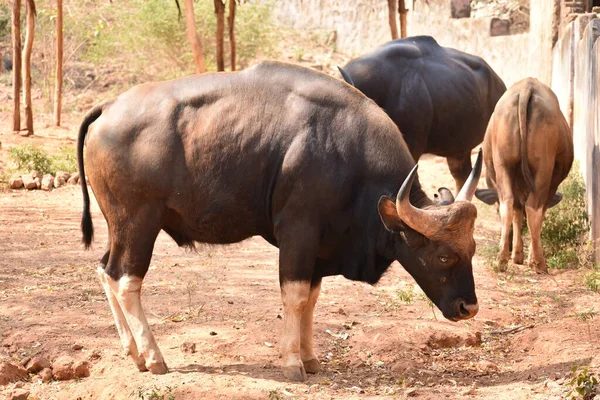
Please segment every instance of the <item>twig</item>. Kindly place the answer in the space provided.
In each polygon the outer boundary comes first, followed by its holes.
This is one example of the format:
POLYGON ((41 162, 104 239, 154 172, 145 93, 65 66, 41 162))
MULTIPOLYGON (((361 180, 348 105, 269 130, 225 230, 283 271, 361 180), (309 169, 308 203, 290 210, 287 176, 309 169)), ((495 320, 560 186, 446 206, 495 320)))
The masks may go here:
POLYGON ((516 333, 524 330, 527 329, 533 328, 534 326, 533 324, 525 326, 521 325, 513 328, 502 330, 494 330, 490 331, 490 334, 496 335, 503 334, 507 334, 516 333))

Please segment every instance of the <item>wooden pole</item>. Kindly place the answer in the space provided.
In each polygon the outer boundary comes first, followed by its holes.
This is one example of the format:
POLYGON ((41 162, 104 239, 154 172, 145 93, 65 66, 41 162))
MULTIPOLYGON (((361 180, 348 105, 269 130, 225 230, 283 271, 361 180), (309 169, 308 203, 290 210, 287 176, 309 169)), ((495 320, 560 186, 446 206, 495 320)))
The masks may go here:
POLYGON ((396 15, 398 10, 397 11, 397 7, 398 5, 397 0, 388 0, 388 15, 391 34, 392 40, 398 39, 398 32, 397 19, 396 15))
POLYGON ((32 100, 31 91, 31 55, 35 31, 35 5, 34 0, 27 0, 26 5, 26 21, 27 19, 25 45, 23 51, 23 87, 23 94, 25 102, 25 111, 27 135, 34 135, 33 122, 32 100))
POLYGON ((224 71, 224 15, 225 5, 222 0, 214 0, 214 4, 217 21, 216 36, 216 51, 217 71, 224 71))
POLYGON ((185 7, 186 21, 187 35, 190 42, 195 65, 196 73, 200 74, 206 71, 204 53, 202 42, 198 34, 197 34, 194 10, 193 4, 193 0, 185 0, 185 7))
POLYGON ((20 94, 22 77, 21 76, 21 43, 20 20, 20 16, 21 0, 14 0, 12 15, 12 33, 13 55, 13 131, 16 132, 20 131, 20 94))
POLYGON ((54 108, 54 121, 56 126, 60 126, 61 122, 62 98, 63 64, 63 7, 62 0, 57 0, 56 38, 56 67, 55 86, 54 101, 55 99, 54 108))
POLYGON ((403 38, 407 37, 407 16, 408 10, 405 5, 405 0, 399 0, 398 13, 399 11, 400 19, 400 26, 401 30, 400 37, 403 38))
POLYGON ((230 55, 231 71, 236 71, 236 47, 234 26, 235 20, 236 0, 229 0, 229 7, 228 24, 230 43, 230 55))

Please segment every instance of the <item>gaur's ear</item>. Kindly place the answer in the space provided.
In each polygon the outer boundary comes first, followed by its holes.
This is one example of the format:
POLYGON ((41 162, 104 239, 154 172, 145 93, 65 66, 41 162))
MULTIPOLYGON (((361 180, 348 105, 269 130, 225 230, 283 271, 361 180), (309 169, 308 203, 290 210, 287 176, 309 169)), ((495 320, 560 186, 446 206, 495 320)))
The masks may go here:
POLYGON ((385 227, 390 231, 394 232, 398 232, 404 229, 404 225, 398 215, 395 202, 391 198, 387 196, 382 196, 378 203, 378 211, 381 219, 385 227))
POLYGON ((480 200, 485 203, 489 205, 493 205, 499 201, 498 195, 496 190, 488 189, 479 189, 475 191, 475 196, 480 200))
POLYGON ((548 203, 548 208, 551 208, 555 206, 561 201, 563 197, 562 193, 557 192, 553 197, 548 203))

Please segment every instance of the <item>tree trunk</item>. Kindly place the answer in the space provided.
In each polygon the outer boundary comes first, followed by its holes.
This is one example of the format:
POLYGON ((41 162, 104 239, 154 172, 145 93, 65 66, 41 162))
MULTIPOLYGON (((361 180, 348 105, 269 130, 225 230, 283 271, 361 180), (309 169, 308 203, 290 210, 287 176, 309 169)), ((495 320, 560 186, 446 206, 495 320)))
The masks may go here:
POLYGON ((401 30, 400 37, 403 38, 407 37, 407 15, 408 11, 406 8, 405 4, 405 0, 399 0, 399 4, 398 9, 400 17, 400 26, 401 30))
POLYGON ((224 17, 225 5, 223 0, 214 0, 215 11, 217 20, 216 37, 216 51, 217 71, 224 71, 224 17))
POLYGON ((25 102, 25 111, 27 135, 34 135, 33 122, 32 102, 31 89, 31 55, 34 38, 35 28, 35 13, 36 13, 34 0, 27 0, 26 15, 27 21, 26 30, 25 46, 23 50, 23 90, 23 94, 25 102))
POLYGON ((20 16, 21 0, 14 0, 12 16, 12 33, 13 55, 13 131, 16 132, 20 131, 20 103, 21 77, 21 43, 20 20, 20 16))
POLYGON ((196 71, 199 74, 206 71, 204 53, 202 42, 196 30, 196 26, 193 2, 193 0, 185 0, 185 9, 186 19, 187 35, 191 45, 196 71))
POLYGON ((56 38, 56 65, 55 88, 54 98, 55 102, 54 107, 54 121, 56 126, 60 126, 61 122, 62 98, 63 63, 63 9, 62 0, 57 0, 56 38))
POLYGON ((398 39, 398 30, 396 14, 398 10, 397 11, 397 7, 398 5, 397 0, 388 0, 388 12, 389 22, 392 40, 398 39))
POLYGON ((229 0, 229 5, 228 26, 230 42, 230 53, 231 67, 231 71, 236 71, 236 47, 234 26, 235 20, 236 0, 229 0))

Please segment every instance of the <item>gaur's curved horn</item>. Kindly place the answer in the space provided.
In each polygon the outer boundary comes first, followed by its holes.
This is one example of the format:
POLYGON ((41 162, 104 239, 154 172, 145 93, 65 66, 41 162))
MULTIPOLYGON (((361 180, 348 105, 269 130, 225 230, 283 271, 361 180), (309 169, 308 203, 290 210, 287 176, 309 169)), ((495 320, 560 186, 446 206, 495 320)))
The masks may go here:
POLYGON ((347 72, 340 67, 339 66, 337 67, 343 78, 345 82, 349 84, 354 87, 355 87, 355 85, 352 79, 347 73, 347 72))
POLYGON ((426 236, 432 236, 436 234, 441 227, 441 222, 433 215, 437 212, 433 210, 430 211, 417 208, 412 205, 409 200, 411 188, 415 177, 417 173, 418 165, 415 165, 403 183, 398 193, 396 201, 396 210, 401 220, 414 230, 426 236))
POLYGON ((482 165, 482 149, 480 149, 474 166, 467 180, 456 197, 456 201, 471 201, 476 189, 481 175, 482 165))

